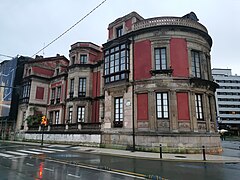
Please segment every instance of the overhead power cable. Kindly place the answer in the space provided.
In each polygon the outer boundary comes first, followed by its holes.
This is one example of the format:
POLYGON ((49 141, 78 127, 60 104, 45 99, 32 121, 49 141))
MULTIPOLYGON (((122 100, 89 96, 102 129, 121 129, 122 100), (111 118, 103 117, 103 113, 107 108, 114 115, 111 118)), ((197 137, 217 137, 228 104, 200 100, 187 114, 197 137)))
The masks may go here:
POLYGON ((92 13, 104 3, 108 0, 105 0, 103 1, 98 5, 94 8, 82 18, 73 25, 68 29, 65 31, 60 35, 45 46, 37 52, 31 57, 33 57, 38 54, 38 53, 42 51, 52 44, 64 35, 73 28, 87 17, 92 13))
POLYGON ((4 57, 13 58, 15 57, 13 57, 8 55, 0 54, 0 56, 4 57))

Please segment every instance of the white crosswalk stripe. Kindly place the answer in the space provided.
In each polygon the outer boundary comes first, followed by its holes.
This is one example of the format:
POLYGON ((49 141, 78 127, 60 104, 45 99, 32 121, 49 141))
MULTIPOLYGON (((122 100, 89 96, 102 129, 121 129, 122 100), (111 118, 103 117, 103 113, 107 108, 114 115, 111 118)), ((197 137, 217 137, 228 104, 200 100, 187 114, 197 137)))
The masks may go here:
POLYGON ((61 147, 64 148, 72 146, 70 145, 50 145, 47 147, 61 147))
POLYGON ((0 156, 9 158, 12 157, 14 156, 8 154, 2 153, 0 153, 0 156))
POLYGON ((34 151, 48 153, 55 153, 55 151, 52 151, 40 149, 30 149, 28 150, 34 151))
POLYGON ((12 151, 5 151, 10 154, 23 156, 27 156, 29 154, 23 153, 12 151))
POLYGON ((28 148, 30 149, 23 149, 9 150, 0 152, 0 157, 11 158, 19 158, 30 155, 39 155, 47 153, 58 153, 66 151, 67 150, 62 149, 52 148, 30 148, 32 149, 28 148))
POLYGON ((65 150, 59 149, 47 148, 43 148, 41 149, 54 151, 61 152, 67 151, 65 150))
POLYGON ((30 154, 37 154, 35 155, 44 154, 42 152, 38 152, 26 150, 16 150, 18 151, 30 154))

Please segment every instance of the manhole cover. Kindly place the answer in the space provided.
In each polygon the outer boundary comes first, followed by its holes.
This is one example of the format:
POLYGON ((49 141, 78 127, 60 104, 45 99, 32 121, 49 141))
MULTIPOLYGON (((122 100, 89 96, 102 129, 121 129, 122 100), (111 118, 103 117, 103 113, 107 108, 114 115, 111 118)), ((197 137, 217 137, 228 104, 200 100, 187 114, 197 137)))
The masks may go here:
POLYGON ((186 158, 186 156, 176 156, 174 157, 181 158, 186 158))

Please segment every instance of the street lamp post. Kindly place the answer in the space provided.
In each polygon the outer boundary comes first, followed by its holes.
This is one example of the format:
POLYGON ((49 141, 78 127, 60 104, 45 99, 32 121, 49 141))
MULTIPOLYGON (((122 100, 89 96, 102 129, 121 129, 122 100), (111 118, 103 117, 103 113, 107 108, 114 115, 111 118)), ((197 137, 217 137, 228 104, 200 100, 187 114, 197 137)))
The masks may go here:
POLYGON ((43 142, 44 132, 44 128, 47 124, 47 119, 45 115, 43 116, 42 117, 41 125, 42 129, 42 135, 41 146, 43 146, 43 142))

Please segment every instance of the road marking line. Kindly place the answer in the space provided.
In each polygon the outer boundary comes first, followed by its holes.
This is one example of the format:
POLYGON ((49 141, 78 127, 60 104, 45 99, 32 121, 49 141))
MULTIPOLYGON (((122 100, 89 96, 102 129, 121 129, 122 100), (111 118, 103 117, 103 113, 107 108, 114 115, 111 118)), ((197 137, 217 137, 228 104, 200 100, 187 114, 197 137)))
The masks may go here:
POLYGON ((80 178, 82 176, 79 176, 71 174, 67 174, 68 176, 77 177, 75 178, 80 178))
POLYGON ((41 148, 45 150, 57 151, 62 152, 67 151, 65 150, 56 149, 50 148, 41 148))
POLYGON ((53 172, 54 170, 53 169, 45 168, 43 169, 53 172))
POLYGON ((35 165, 28 163, 26 163, 26 165, 34 167, 33 166, 35 165))
POLYGON ((0 156, 7 157, 7 158, 12 157, 14 156, 8 154, 0 153, 0 156))
POLYGON ((51 146, 47 146, 50 147, 70 147, 72 145, 49 145, 51 146))
POLYGON ((40 152, 50 153, 54 153, 56 152, 50 151, 39 149, 30 149, 28 150, 40 152))
POLYGON ((23 153, 12 151, 5 151, 8 153, 16 155, 27 156, 29 154, 23 153))
POLYGON ((31 151, 25 150, 18 150, 16 151, 24 152, 30 154, 35 154, 40 155, 38 154, 43 154, 43 153, 31 151))

